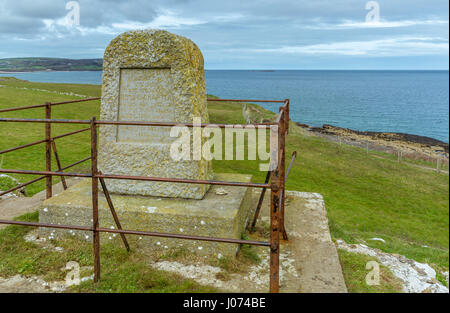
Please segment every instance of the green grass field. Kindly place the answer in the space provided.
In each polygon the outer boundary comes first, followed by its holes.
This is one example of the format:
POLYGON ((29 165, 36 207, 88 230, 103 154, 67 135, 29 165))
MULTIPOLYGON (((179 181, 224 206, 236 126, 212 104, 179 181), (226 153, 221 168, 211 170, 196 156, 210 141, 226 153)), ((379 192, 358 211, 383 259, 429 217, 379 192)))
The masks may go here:
MULTIPOLYGON (((365 241, 368 246, 375 247, 387 252, 401 254, 420 262, 427 262, 438 270, 449 270, 449 179, 448 175, 414 167, 407 163, 393 162, 388 155, 383 159, 368 155, 364 149, 333 143, 308 134, 293 123, 287 141, 287 156, 296 149, 298 156, 287 183, 287 189, 321 193, 325 199, 332 236, 353 243, 365 241), (381 237, 387 242, 370 241, 371 237, 381 237)), ((100 96, 100 86, 82 85, 31 83, 17 80, 0 78, 0 109, 10 107, 73 99, 77 97, 57 93, 71 92, 87 96, 100 96)), ((42 139, 44 134, 44 125, 38 124, 0 123, 0 150, 42 139)), ((40 145, 4 155, 2 168, 44 170, 44 146, 40 145)), ((90 150, 88 132, 56 141, 63 166, 89 156, 90 150)), ((210 120, 214 123, 243 123, 242 104, 211 102, 209 106, 210 120)), ((54 118, 88 119, 99 113, 99 101, 54 107, 54 118)), ((255 181, 263 182, 266 173, 258 171, 258 163, 254 161, 214 161, 214 169, 218 172, 239 172, 253 175, 255 181)), ((19 112, 3 113, 0 117, 17 117, 42 118, 44 114, 43 108, 19 112)), ((341 255, 348 286, 355 275, 350 275, 352 266, 359 264, 350 257, 341 255)), ((53 134, 59 134, 81 128, 73 125, 54 125, 53 134)), ((44 181, 28 187, 28 193, 32 194, 44 189, 44 181)), ((264 118, 273 117, 272 113, 256 106, 252 106, 264 118)), ((21 182, 32 178, 16 175, 21 182)))

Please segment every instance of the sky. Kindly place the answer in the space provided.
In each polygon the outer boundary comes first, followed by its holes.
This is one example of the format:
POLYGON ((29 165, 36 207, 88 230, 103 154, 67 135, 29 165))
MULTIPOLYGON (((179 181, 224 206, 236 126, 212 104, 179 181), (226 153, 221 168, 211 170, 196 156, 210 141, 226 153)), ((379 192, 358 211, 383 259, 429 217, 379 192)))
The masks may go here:
POLYGON ((81 0, 77 1, 53 0, 0 0, 0 58, 25 57, 101 58, 108 43, 117 35, 128 30, 153 28, 162 29, 190 38, 198 45, 204 56, 206 69, 449 69, 449 0, 443 0, 268 0, 81 0))

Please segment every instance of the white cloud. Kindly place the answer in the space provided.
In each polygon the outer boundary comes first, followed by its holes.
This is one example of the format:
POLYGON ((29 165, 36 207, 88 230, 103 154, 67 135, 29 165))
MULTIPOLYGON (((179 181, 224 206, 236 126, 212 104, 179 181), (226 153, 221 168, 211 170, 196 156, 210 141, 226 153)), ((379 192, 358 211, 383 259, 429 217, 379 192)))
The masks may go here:
POLYGON ((449 50, 449 43, 447 39, 430 37, 400 37, 398 38, 393 38, 364 41, 355 41, 337 42, 300 46, 285 46, 273 49, 253 49, 252 52, 269 53, 297 54, 304 55, 336 55, 359 56, 407 56, 430 55, 439 55, 448 54, 449 50))
POLYGON ((207 21, 199 19, 180 16, 170 11, 164 11, 159 15, 152 21, 148 23, 141 23, 130 21, 119 23, 113 23, 112 27, 120 30, 129 29, 158 28, 178 28, 183 26, 187 26, 198 25, 207 23, 207 21))
MULTIPOLYGON (((213 22, 222 23, 230 22, 242 19, 245 16, 241 14, 235 14, 212 16, 208 17, 207 19, 186 17, 181 16, 169 10, 166 10, 161 12, 153 21, 147 23, 143 23, 135 21, 125 21, 118 23, 113 23, 107 26, 103 25, 92 27, 78 26, 70 25, 65 17, 57 19, 47 19, 43 20, 48 36, 55 36, 59 39, 64 33, 73 32, 78 32, 83 36, 91 34, 95 34, 116 35, 124 31, 135 29, 177 29, 185 27, 205 24, 213 22)), ((44 37, 40 36, 38 37, 41 39, 44 37)))
POLYGON ((428 20, 412 20, 390 21, 382 20, 378 22, 363 22, 359 21, 345 20, 338 24, 331 24, 321 23, 316 25, 310 26, 306 26, 307 29, 328 30, 350 29, 379 28, 395 28, 417 26, 423 26, 444 25, 449 23, 449 20, 430 19, 428 20))

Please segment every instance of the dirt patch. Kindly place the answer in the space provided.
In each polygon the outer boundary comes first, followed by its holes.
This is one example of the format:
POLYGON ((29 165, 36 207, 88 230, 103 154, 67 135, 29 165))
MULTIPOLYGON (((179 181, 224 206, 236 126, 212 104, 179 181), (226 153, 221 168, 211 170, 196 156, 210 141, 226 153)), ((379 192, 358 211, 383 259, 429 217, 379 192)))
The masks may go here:
MULTIPOLYGON (((269 252, 265 249, 260 252, 261 261, 257 264, 250 266, 247 271, 240 273, 226 273, 222 268, 201 263, 193 264, 185 264, 175 261, 160 261, 149 264, 154 268, 165 271, 176 273, 186 278, 192 279, 201 284, 215 287, 223 291, 232 292, 249 293, 268 292, 269 280, 269 252), (225 276, 228 279, 221 279, 225 276)), ((299 274, 294 265, 295 261, 293 254, 289 249, 284 249, 284 252, 280 254, 280 292, 298 292, 298 280, 299 274)))
POLYGON ((41 293, 60 292, 64 292, 66 289, 64 282, 53 282, 49 283, 36 276, 30 277, 24 277, 20 275, 15 276, 10 278, 0 278, 0 293, 41 293))

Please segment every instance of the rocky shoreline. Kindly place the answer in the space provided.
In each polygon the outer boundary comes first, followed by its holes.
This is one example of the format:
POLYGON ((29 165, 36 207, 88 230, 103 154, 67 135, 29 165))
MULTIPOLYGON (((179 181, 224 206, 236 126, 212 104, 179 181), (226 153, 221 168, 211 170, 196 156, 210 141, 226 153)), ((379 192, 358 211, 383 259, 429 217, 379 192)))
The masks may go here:
POLYGON ((410 157, 427 160, 439 158, 448 163, 449 153, 449 144, 429 137, 403 133, 381 132, 361 131, 338 127, 333 125, 325 124, 321 127, 313 127, 309 125, 295 122, 297 125, 315 134, 336 140, 340 140, 353 142, 365 145, 369 148, 389 152, 401 152, 404 157, 410 157))

